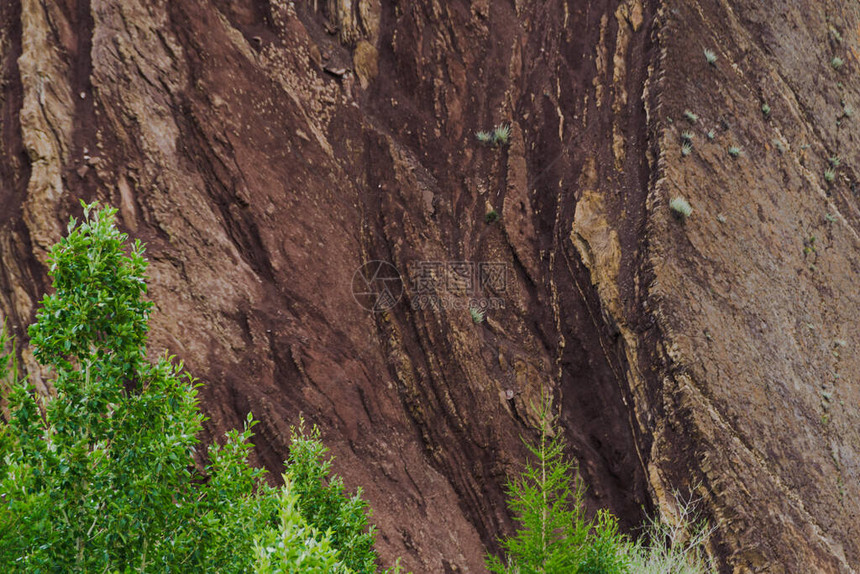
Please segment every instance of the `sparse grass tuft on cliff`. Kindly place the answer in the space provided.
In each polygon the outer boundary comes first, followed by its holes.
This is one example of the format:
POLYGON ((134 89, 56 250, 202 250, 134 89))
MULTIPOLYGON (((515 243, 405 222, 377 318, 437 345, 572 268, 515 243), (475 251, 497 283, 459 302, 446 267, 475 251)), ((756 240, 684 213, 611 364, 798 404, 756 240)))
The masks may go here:
POLYGON ((833 57, 830 63, 831 67, 835 70, 838 70, 842 68, 844 64, 844 60, 842 58, 838 57, 833 57))
POLYGON ((675 216, 680 220, 684 220, 690 216, 692 212, 692 208, 688 201, 684 198, 679 196, 674 198, 670 201, 669 206, 675 216))
POLYGON ((500 124, 495 127, 493 134, 493 142, 499 145, 505 145, 508 143, 511 131, 509 124, 500 124))
POLYGON ((712 51, 708 49, 704 49, 703 52, 706 60, 708 64, 712 65, 716 65, 717 59, 717 55, 712 51))
POLYGON ((736 146, 730 146, 727 150, 728 154, 732 157, 735 158, 739 157, 742 153, 742 151, 740 147, 736 146))
POLYGON ((506 145, 509 141, 511 130, 509 124, 500 124, 494 127, 493 132, 485 131, 479 131, 475 132, 475 136, 478 142, 482 144, 497 145, 502 146, 506 145))
POLYGON ((690 141, 684 141, 681 145, 680 152, 681 150, 681 155, 685 157, 690 155, 692 151, 693 147, 690 141))
POLYGON ((492 143, 493 138, 491 133, 486 131, 479 131, 474 134, 479 143, 486 144, 492 143))
POLYGON ((485 311, 477 307, 473 306, 469 308, 469 312, 472 319, 475 324, 481 324, 485 319, 485 311))

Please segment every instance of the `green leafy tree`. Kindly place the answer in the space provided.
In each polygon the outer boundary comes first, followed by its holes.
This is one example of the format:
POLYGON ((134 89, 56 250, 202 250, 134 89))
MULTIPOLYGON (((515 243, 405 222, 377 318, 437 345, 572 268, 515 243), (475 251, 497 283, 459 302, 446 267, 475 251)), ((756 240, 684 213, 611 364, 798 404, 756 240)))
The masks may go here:
POLYGON ((195 381, 166 355, 151 363, 146 356, 147 324, 152 303, 146 300, 144 247, 138 241, 125 251, 126 236, 114 226, 115 209, 84 205, 84 220, 70 222, 67 237, 52 248, 49 260, 54 292, 45 296, 29 333, 37 360, 52 370, 53 396, 41 399, 16 373, 3 349, 7 344, 5 332, 0 333, 0 379, 9 381, 7 423, 0 423, 0 571, 53 572, 176 571, 249 572, 375 572, 377 559, 364 503, 358 495, 348 496, 339 477, 332 477, 318 431, 294 433, 291 460, 283 487, 274 490, 263 481, 263 471, 247 464, 254 419, 249 415, 243 430, 228 433, 224 444, 211 447, 202 473, 193 464, 202 423, 195 381))
POLYGON ((280 499, 279 527, 267 529, 258 540, 255 549, 257 572, 261 574, 274 574, 282 572, 300 572, 304 574, 328 574, 346 572, 351 572, 338 558, 338 553, 332 542, 330 533, 321 534, 309 525, 299 510, 299 496, 295 493, 288 477, 280 499))
POLYGON ((331 478, 331 461, 325 457, 328 450, 319 439, 319 431, 316 427, 306 434, 301 424, 298 429, 292 429, 291 444, 287 475, 293 483, 302 515, 322 531, 331 531, 331 545, 339 551, 345 565, 357 573, 369 573, 376 572, 375 557, 373 552, 374 530, 368 526, 367 517, 371 510, 361 496, 360 486, 352 497, 348 495, 340 477, 331 478))
POLYGON ((504 562, 497 556, 488 556, 487 565, 491 572, 502 574, 611 574, 627 572, 627 560, 624 550, 627 539, 618 533, 617 520, 608 512, 600 512, 593 521, 586 520, 582 503, 583 487, 580 481, 574 479, 575 468, 565 456, 565 443, 558 428, 554 427, 549 405, 543 401, 539 409, 540 431, 539 440, 534 444, 525 443, 535 460, 527 463, 521 475, 508 484, 508 505, 518 525, 515 535, 500 542, 507 558, 504 562))

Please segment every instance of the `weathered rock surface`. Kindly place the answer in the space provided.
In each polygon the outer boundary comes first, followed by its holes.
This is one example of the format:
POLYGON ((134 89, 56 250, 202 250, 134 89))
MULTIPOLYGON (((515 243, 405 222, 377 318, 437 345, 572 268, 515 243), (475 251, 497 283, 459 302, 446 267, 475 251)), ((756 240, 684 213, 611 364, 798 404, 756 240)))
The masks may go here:
MULTIPOLYGON (((149 244, 153 354, 168 348, 202 381, 209 441, 240 422, 250 409, 259 419, 256 456, 276 476, 287 451, 289 427, 302 415, 321 426, 348 486, 362 485, 375 511, 381 554, 416 572, 482 572, 482 556, 512 526, 504 508, 503 481, 524 459, 520 437, 533 431, 532 402, 551 391, 589 491, 589 505, 610 507, 631 528, 654 507, 672 519, 672 489, 694 490, 716 530, 712 551, 726 572, 850 572, 860 569, 860 334, 860 248, 857 192, 860 14, 852 4, 829 0, 768 6, 751 0, 636 0, 585 2, 206 0, 9 0, 0 7, 0 311, 22 344, 46 282, 45 254, 84 197, 116 205, 126 231, 149 244), (503 263, 508 282, 484 293, 505 301, 481 323, 473 323, 467 307, 432 309, 410 278, 427 261, 503 263), (386 312, 372 314, 357 304, 351 290, 355 270, 371 259, 394 263, 406 280, 403 300, 386 312), (509 146, 481 147, 473 134, 503 123, 512 127, 509 146), (667 203, 677 195, 689 199, 694 213, 685 223, 673 218, 667 203), (692 133, 693 152, 680 155, 682 132, 692 133), (842 160, 829 184, 823 174, 837 155, 842 160), (718 56, 709 66, 703 48, 718 56)), ((432 293, 468 302, 463 284, 432 293)), ((21 356, 36 381, 41 378, 24 344, 21 356)))

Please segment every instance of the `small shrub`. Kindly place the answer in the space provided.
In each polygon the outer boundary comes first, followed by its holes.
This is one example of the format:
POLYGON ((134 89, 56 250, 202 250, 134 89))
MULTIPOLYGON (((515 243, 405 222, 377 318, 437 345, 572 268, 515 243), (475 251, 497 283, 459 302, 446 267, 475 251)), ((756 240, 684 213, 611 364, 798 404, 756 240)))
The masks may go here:
POLYGON ((476 140, 483 144, 487 144, 492 143, 493 139, 493 135, 489 132, 485 131, 479 131, 475 133, 476 140))
POLYGON ((478 324, 482 323, 485 319, 485 311, 477 307, 471 306, 469 310, 470 315, 474 323, 478 324))
POLYGON ((708 49, 704 49, 703 52, 706 60, 708 64, 712 65, 716 65, 717 57, 717 55, 712 51, 708 49))
POLYGON ((688 141, 684 141, 681 146, 680 151, 681 149, 681 155, 685 157, 690 155, 693 149, 692 144, 688 141))
POLYGON ((681 138, 682 142, 692 142, 694 138, 694 133, 690 131, 685 131, 681 133, 681 138))
POLYGON ((692 212, 692 208, 688 201, 682 197, 679 196, 674 198, 670 201, 669 206, 675 216, 683 221, 690 216, 692 212))
POLYGON ((828 169, 824 171, 824 178, 827 183, 831 183, 835 180, 835 176, 836 176, 835 170, 831 169, 828 169))
POLYGON ((843 59, 839 57, 835 57, 831 60, 830 64, 831 66, 834 70, 838 70, 843 67, 844 63, 843 59))
POLYGON ((835 157, 830 157, 828 160, 830 164, 833 168, 839 167, 841 163, 841 159, 837 156, 833 156, 835 157))
POLYGON ((713 141, 715 138, 715 131, 712 129, 707 132, 707 138, 711 141, 713 141))
POLYGON ((492 137, 494 143, 500 145, 505 145, 508 143, 511 131, 509 124, 500 124, 495 127, 492 137))
POLYGON ((685 110, 683 116, 684 114, 685 119, 691 123, 696 123, 698 120, 698 116, 694 113, 689 110, 685 110))
POLYGON ((487 224, 491 224, 499 220, 500 217, 498 213, 495 209, 490 209, 485 215, 485 221, 487 224))
POLYGON ((763 103, 761 107, 761 110, 763 114, 766 118, 770 116, 771 112, 771 108, 767 103, 763 103))
POLYGON ((835 28, 831 26, 830 28, 830 32, 833 37, 838 43, 842 43, 843 39, 841 33, 835 28))
POLYGON ((679 493, 675 492, 677 515, 671 526, 663 521, 651 518, 645 528, 646 532, 637 542, 631 544, 628 550, 629 570, 631 574, 709 574, 716 572, 714 565, 707 557, 706 545, 715 528, 709 526, 707 522, 699 518, 696 509, 699 500, 685 499, 679 493))
POLYGON ((739 157, 742 153, 742 151, 740 147, 736 146, 731 146, 727 149, 728 153, 731 157, 735 158, 739 157))
POLYGON ((843 115, 847 118, 852 118, 855 112, 852 106, 846 103, 843 107, 843 115))

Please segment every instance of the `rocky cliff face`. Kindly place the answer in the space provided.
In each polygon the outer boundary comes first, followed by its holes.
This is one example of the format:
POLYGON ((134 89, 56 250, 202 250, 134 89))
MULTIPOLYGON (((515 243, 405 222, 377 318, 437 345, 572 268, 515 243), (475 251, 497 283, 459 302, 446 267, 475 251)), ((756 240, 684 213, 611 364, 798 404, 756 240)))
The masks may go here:
MULTIPOLYGON (((126 230, 149 245, 153 354, 167 348, 201 379, 210 440, 239 424, 249 410, 258 417, 257 460, 278 475, 290 428, 302 415, 321 426, 348 486, 362 485, 375 511, 381 553, 417 572, 482 572, 482 554, 512 527, 504 507, 503 483, 525 457, 519 438, 533 432, 533 402, 551 393, 589 489, 590 507, 610 507, 630 528, 652 509, 673 517, 672 489, 692 490, 717 530, 711 549, 725 572, 850 572, 860 568, 860 393, 858 161, 860 11, 836 0, 769 6, 750 0, 495 1, 263 0, 11 0, 0 5, 0 313, 22 342, 46 283, 46 253, 83 197, 116 205, 126 230), (353 295, 367 261, 389 261, 403 278, 403 298, 387 311, 368 312, 353 295), (510 125, 509 145, 481 146, 473 133, 510 125), (690 201, 694 212, 685 222, 673 217, 667 203, 678 195, 690 201), (493 299, 484 322, 472 321, 468 296, 493 299), (680 153, 683 138, 692 141, 691 154, 680 153)), ((41 376, 24 344, 21 357, 42 389, 41 376)))

